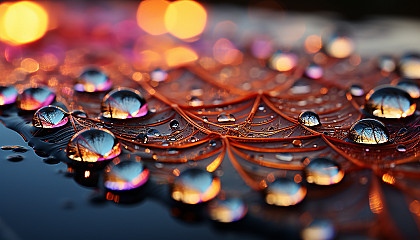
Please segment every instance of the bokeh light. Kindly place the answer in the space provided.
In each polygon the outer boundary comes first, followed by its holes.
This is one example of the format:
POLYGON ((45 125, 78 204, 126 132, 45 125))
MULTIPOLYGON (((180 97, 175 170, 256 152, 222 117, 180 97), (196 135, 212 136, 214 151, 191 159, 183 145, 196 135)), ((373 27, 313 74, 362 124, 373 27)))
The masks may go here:
POLYGON ((169 33, 180 39, 190 39, 195 37, 202 33, 206 25, 207 19, 207 13, 203 6, 195 1, 182 0, 171 3, 168 7, 165 14, 165 25, 169 33))
POLYGON ((184 65, 192 62, 198 59, 198 55, 195 52, 195 51, 187 47, 185 47, 179 46, 181 47, 176 47, 168 50, 165 52, 165 56, 168 67, 172 67, 184 65))
POLYGON ((160 35, 168 32, 166 28, 164 20, 166 11, 169 5, 169 2, 165 0, 148 0, 141 2, 138 8, 137 15, 137 23, 143 30, 152 35, 160 35))
POLYGON ((46 33, 48 25, 48 15, 45 9, 40 5, 34 2, 22 1, 23 2, 9 3, 3 3, 0 7, 0 38, 1 40, 13 45, 18 45, 32 42, 38 40, 46 33))

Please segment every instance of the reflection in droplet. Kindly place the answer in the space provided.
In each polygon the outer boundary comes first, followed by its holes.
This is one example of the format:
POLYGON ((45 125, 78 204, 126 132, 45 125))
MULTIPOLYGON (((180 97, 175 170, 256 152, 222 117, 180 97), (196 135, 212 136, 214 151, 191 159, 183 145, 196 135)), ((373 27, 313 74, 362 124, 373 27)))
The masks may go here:
POLYGON ((82 117, 87 118, 88 116, 89 115, 85 112, 80 110, 74 110, 76 111, 72 111, 71 114, 74 116, 82 117))
POLYGON ((174 130, 178 129, 179 128, 179 124, 178 120, 174 119, 172 120, 171 120, 169 124, 171 129, 174 130))
POLYGON ((2 106, 15 103, 17 98, 18 94, 17 90, 12 86, 0 86, 0 106, 2 106))
POLYGON ((323 71, 322 67, 316 64, 310 64, 305 70, 305 76, 306 76, 312 79, 320 79, 323 75, 323 71))
POLYGON ((106 167, 104 177, 104 185, 107 189, 116 191, 120 191, 131 190, 139 187, 145 184, 149 177, 149 170, 145 168, 142 162, 134 161, 121 161, 113 161, 106 167))
POLYGON ((398 145, 396 149, 397 149, 398 152, 406 152, 407 149, 406 146, 402 145, 398 145))
POLYGON ((404 118, 410 116, 415 112, 416 108, 416 104, 408 93, 401 89, 400 88, 388 85, 383 85, 385 86, 380 86, 370 91, 366 96, 366 102, 364 108, 366 112, 373 115, 378 117, 389 118, 404 118))
POLYGON ((160 137, 161 135, 161 133, 156 129, 149 129, 147 132, 147 137, 160 137))
POLYGON ((305 198, 307 191, 305 187, 299 183, 297 183, 291 179, 285 178, 278 178, 273 182, 269 184, 265 191, 265 200, 268 204, 272 205, 283 206, 288 206, 295 205, 302 201, 305 198))
POLYGON ((210 203, 208 208, 211 219, 219 222, 228 223, 237 221, 241 219, 245 216, 247 212, 247 208, 245 203, 241 199, 237 198, 229 198, 224 200, 220 199, 216 199, 210 203))
POLYGON ((212 199, 219 193, 221 186, 220 180, 216 177, 215 177, 210 173, 204 170, 196 168, 192 168, 186 170, 179 175, 173 182, 172 191, 171 195, 174 200, 180 201, 187 204, 195 204, 208 201, 212 199))
POLYGON ((352 96, 359 97, 364 95, 364 90, 360 85, 354 84, 350 86, 349 91, 352 96))
POLYGON ((49 105, 51 106, 47 106, 43 107, 36 111, 34 115, 32 120, 33 126, 40 128, 57 128, 65 125, 68 121, 67 113, 62 109, 60 107, 49 105))
POLYGON ((75 90, 79 92, 93 92, 106 91, 112 88, 112 83, 109 77, 103 72, 97 69, 93 68, 92 69, 88 69, 83 72, 76 80, 74 87, 75 90))
POLYGON ((338 183, 342 180, 344 176, 344 172, 337 163, 329 159, 325 158, 318 158, 311 160, 309 164, 305 167, 306 179, 308 183, 313 183, 319 185, 330 185, 338 183))
POLYGON ((310 111, 307 111, 303 112, 299 115, 298 120, 299 122, 308 127, 312 127, 321 125, 320 119, 318 115, 314 112, 310 111))
POLYGON ((387 129, 383 123, 375 119, 363 119, 354 123, 351 127, 348 134, 348 138, 353 141, 358 143, 367 144, 379 144, 388 142, 390 138, 389 133, 387 129))
POLYGON ((276 159, 283 161, 292 161, 293 159, 293 155, 290 153, 278 153, 275 155, 276 159))
POLYGON ((42 107, 50 105, 55 99, 56 95, 49 89, 46 87, 39 87, 37 88, 28 88, 23 91, 18 97, 18 107, 23 110, 36 110, 42 107))
POLYGON ((409 80, 403 80, 399 82, 398 81, 397 86, 400 88, 404 90, 413 98, 419 98, 420 96, 420 89, 418 85, 414 82, 409 80))
POLYGON ((143 143, 147 143, 148 139, 147 133, 143 132, 140 132, 136 137, 136 139, 143 143))
POLYGON ((226 113, 222 113, 217 116, 217 120, 219 123, 234 122, 236 121, 236 118, 231 114, 226 113))
POLYGON ((146 101, 138 91, 132 89, 124 88, 119 88, 112 91, 105 96, 103 100, 101 105, 103 116, 107 118, 122 119, 136 118, 144 116, 148 113, 148 110, 146 101))
POLYGON ((21 155, 10 155, 6 157, 7 160, 11 162, 19 162, 23 160, 25 158, 21 155))
POLYGON ((379 69, 385 72, 393 72, 396 68, 396 63, 394 59, 392 57, 388 56, 381 56, 383 57, 379 57, 378 61, 378 65, 379 69))
POLYGON ((406 54, 401 58, 399 62, 399 66, 400 74, 404 77, 410 79, 420 79, 420 56, 416 54, 406 54))
POLYGON ((326 51, 331 57, 338 58, 344 58, 348 57, 353 53, 354 49, 354 43, 352 39, 348 37, 344 36, 333 36, 328 42, 325 46, 326 47, 326 51))
POLYGON ((315 219, 317 220, 312 221, 309 225, 302 230, 301 235, 302 239, 305 240, 331 240, 335 238, 335 230, 333 224, 329 221, 325 220, 321 220, 315 219))
POLYGON ((152 81, 159 82, 165 81, 168 77, 168 73, 165 71, 160 69, 156 69, 150 73, 150 78, 152 81))
POLYGON ((190 107, 191 106, 195 107, 197 106, 201 106, 203 105, 203 101, 198 97, 196 96, 192 96, 189 101, 188 103, 190 107))
POLYGON ((75 134, 70 141, 67 147, 67 156, 71 159, 76 161, 87 162, 95 162, 107 160, 111 159, 117 156, 121 153, 120 145, 115 137, 111 132, 107 130, 97 129, 86 129, 75 134))

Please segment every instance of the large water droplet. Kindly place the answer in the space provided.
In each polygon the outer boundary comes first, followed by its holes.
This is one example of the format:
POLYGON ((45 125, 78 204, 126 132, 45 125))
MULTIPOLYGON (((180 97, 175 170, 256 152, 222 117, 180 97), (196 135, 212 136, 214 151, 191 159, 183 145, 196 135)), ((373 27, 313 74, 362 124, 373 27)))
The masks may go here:
POLYGON ((142 162, 134 161, 114 161, 110 163, 107 167, 105 171, 104 180, 104 185, 106 189, 118 191, 131 190, 139 187, 145 184, 149 177, 149 170, 145 168, 142 162))
POLYGON ((360 85, 354 84, 350 86, 349 91, 352 96, 358 97, 363 96, 364 92, 364 90, 360 85))
POLYGON ((228 198, 228 199, 221 200, 223 199, 217 199, 211 202, 208 208, 209 210, 209 214, 211 218, 212 219, 219 222, 228 223, 237 221, 241 219, 245 216, 247 212, 247 208, 246 205, 241 199, 237 198, 228 198))
POLYGON ((172 120, 171 120, 169 124, 171 129, 174 130, 178 129, 179 128, 179 124, 178 120, 174 119, 172 120))
POLYGON ((36 111, 34 115, 32 120, 33 126, 40 128, 57 128, 65 125, 68 121, 67 113, 62 109, 59 107, 50 105, 50 106, 43 107, 36 111))
POLYGON ((81 92, 93 92, 106 91, 112 88, 112 83, 109 77, 103 72, 97 69, 93 68, 85 70, 82 74, 81 74, 79 78, 77 78, 74 87, 75 90, 81 92))
POLYGON ((20 109, 29 111, 32 110, 36 110, 42 107, 50 105, 55 99, 56 95, 49 89, 46 87, 40 87, 36 88, 28 88, 23 91, 18 97, 18 102, 17 104, 20 109))
POLYGON ((400 88, 388 85, 383 85, 385 86, 380 86, 372 90, 367 94, 366 98, 366 102, 364 108, 366 112, 373 115, 378 117, 389 118, 403 118, 411 115, 415 112, 416 108, 416 104, 408 93, 401 89, 400 88))
POLYGON ((125 119, 141 117, 146 115, 148 111, 146 100, 142 96, 138 91, 132 89, 124 88, 119 88, 112 91, 105 96, 102 102, 102 112, 104 117, 108 118, 121 119, 125 119))
POLYGON ((307 182, 312 183, 319 185, 330 185, 338 183, 342 180, 344 176, 344 172, 337 163, 329 159, 325 158, 316 158, 311 161, 305 168, 306 178, 307 182))
POLYGON ((159 82, 165 81, 168 77, 168 73, 165 71, 160 69, 156 69, 150 73, 150 78, 152 81, 159 82))
POLYGON ((115 137, 111 132, 107 130, 97 129, 86 129, 75 134, 70 141, 67 147, 67 156, 71 159, 76 161, 87 162, 95 162, 107 160, 111 159, 117 156, 121 153, 120 145, 115 137))
POLYGON ((320 79, 323 75, 323 71, 322 67, 316 64, 310 64, 305 70, 305 76, 312 79, 320 79))
POLYGON ((420 89, 418 85, 414 82, 409 80, 403 80, 399 82, 398 81, 397 86, 400 88, 404 90, 413 98, 419 98, 420 96, 420 89))
POLYGON ((305 187, 299 183, 297 183, 291 179, 285 178, 278 178, 273 182, 269 184, 265 191, 265 200, 268 204, 272 205, 283 206, 288 206, 295 205, 302 201, 305 198, 307 191, 305 187))
POLYGON ((188 204, 195 204, 208 201, 212 199, 219 193, 221 186, 220 180, 212 175, 212 174, 204 170, 196 168, 192 168, 186 170, 179 175, 174 181, 172 188, 172 198, 178 201, 188 204))
POLYGON ((406 54, 400 59, 399 64, 399 69, 402 76, 406 78, 413 79, 420 79, 420 56, 417 54, 406 54))
POLYGON ((219 123, 234 122, 236 121, 236 119, 232 114, 222 113, 217 116, 217 120, 219 123))
POLYGON ((303 112, 299 115, 298 120, 299 122, 308 127, 312 127, 321 125, 320 119, 318 115, 314 112, 310 111, 307 111, 303 112))
POLYGON ((301 235, 302 239, 305 240, 331 240, 335 238, 335 230, 333 224, 329 221, 325 220, 321 220, 315 219, 317 220, 312 221, 309 225, 302 230, 301 235))
POLYGON ((378 144, 385 143, 389 141, 389 133, 387 129, 383 123, 375 119, 363 119, 354 123, 351 127, 348 134, 348 138, 353 141, 358 143, 369 144, 378 144))
POLYGON ((160 137, 161 135, 161 133, 156 129, 149 129, 147 132, 147 137, 160 137))
POLYGON ((12 86, 0 86, 0 106, 2 106, 15 103, 17 98, 18 94, 17 90, 12 86))

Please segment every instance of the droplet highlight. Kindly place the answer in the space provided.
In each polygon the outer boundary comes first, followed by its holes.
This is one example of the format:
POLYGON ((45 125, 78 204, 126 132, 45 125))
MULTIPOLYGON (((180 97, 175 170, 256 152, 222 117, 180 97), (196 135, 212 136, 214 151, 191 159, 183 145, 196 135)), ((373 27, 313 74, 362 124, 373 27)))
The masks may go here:
POLYGON ((95 68, 91 68, 84 71, 76 80, 74 87, 75 90, 79 92, 98 92, 110 90, 112 86, 112 83, 110 79, 104 72, 100 70, 95 68))
POLYGON ((125 191, 134 189, 138 188, 146 183, 149 177, 149 170, 145 168, 144 163, 137 161, 130 161, 132 160, 120 161, 118 158, 118 161, 112 161, 106 168, 104 176, 104 185, 108 190, 121 191, 125 191))
POLYGON ((46 87, 38 87, 36 88, 28 88, 26 89, 18 96, 17 105, 20 109, 29 111, 34 110, 36 110, 42 107, 50 105, 55 99, 56 95, 49 89, 46 87))
POLYGON ((236 118, 231 114, 226 113, 222 113, 217 116, 217 120, 219 123, 234 122, 236 121, 236 118))
POLYGON ((32 122, 34 127, 43 128, 56 128, 61 127, 67 124, 68 122, 68 115, 62 108, 55 106, 50 106, 52 105, 44 107, 43 107, 36 111, 33 117, 32 122))
POLYGON ((124 88, 119 88, 112 91, 105 96, 102 102, 102 113, 105 118, 121 119, 125 119, 136 118, 145 116, 148 112, 147 104, 146 101, 138 91, 132 89, 124 88))
POLYGON ((295 205, 302 201, 305 197, 307 192, 306 188, 301 184, 296 182, 291 179, 285 178, 277 178, 276 180, 269 184, 265 190, 265 200, 268 204, 272 205, 281 206, 290 206, 295 205))
POLYGON ((304 169, 306 176, 306 182, 321 185, 331 185, 339 183, 344 177, 344 172, 337 163, 329 159, 325 158, 316 158, 311 161, 304 169))
POLYGON ((318 115, 314 112, 310 111, 307 111, 303 112, 299 115, 298 120, 300 123, 308 127, 313 127, 321 125, 320 119, 318 115))
POLYGON ((363 119, 356 122, 350 127, 348 135, 348 139, 349 139, 357 143, 368 144, 380 144, 388 142, 390 138, 388 130, 385 125, 381 122, 375 119, 363 119))
POLYGON ((241 199, 237 198, 230 198, 226 199, 216 199, 210 203, 208 209, 210 217, 212 220, 224 223, 228 223, 235 222, 242 219, 246 215, 247 211, 247 207, 245 203, 241 199))

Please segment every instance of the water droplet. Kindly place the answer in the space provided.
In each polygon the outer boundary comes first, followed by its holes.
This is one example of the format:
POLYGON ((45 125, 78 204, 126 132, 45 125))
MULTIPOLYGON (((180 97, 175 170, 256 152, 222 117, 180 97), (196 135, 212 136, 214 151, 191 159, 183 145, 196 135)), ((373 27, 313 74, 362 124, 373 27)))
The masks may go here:
POLYGON ((161 69, 156 69, 150 73, 150 79, 153 81, 157 82, 161 82, 167 80, 168 76, 168 75, 167 71, 165 71, 161 69))
POLYGON ((171 129, 174 130, 178 129, 180 124, 179 124, 178 120, 174 119, 172 120, 171 120, 169 124, 171 129))
POLYGON ((398 135, 402 135, 406 133, 407 131, 407 129, 406 128, 402 128, 398 131, 398 135))
POLYGON ((23 153, 28 151, 28 148, 23 146, 15 146, 10 149, 14 152, 23 153))
POLYGON ((344 176, 344 172, 337 163, 329 159, 325 158, 316 158, 311 161, 305 168, 306 178, 307 182, 319 185, 330 185, 338 183, 342 180, 344 176))
POLYGON ((409 79, 420 79, 420 56, 417 54, 406 54, 400 59, 399 64, 399 69, 402 76, 409 79))
POLYGON ((34 127, 43 128, 56 128, 61 127, 67 124, 68 123, 68 119, 67 114, 62 108, 55 106, 49 105, 51 106, 46 106, 41 108, 36 111, 33 117, 32 122, 34 127))
POLYGON ((122 119, 136 118, 144 116, 148 113, 148 110, 146 101, 138 91, 132 89, 124 88, 119 88, 112 91, 105 96, 103 100, 101 105, 103 116, 107 118, 122 119))
POLYGON ((308 82, 303 79, 299 79, 301 80, 297 80, 289 90, 291 94, 306 94, 311 92, 311 87, 308 83, 308 82))
POLYGON ((112 161, 107 167, 104 176, 104 185, 106 189, 117 191, 122 191, 131 190, 139 187, 145 184, 149 177, 149 170, 145 168, 142 162, 134 161, 127 161, 112 161))
POLYGON ((190 107, 191 106, 195 107, 197 106, 201 106, 203 105, 203 101, 198 97, 196 96, 192 96, 189 101, 188 103, 190 107))
POLYGON ((305 76, 312 79, 320 79, 323 75, 323 71, 322 67, 316 64, 310 64, 305 70, 305 76))
POLYGON ((194 142, 199 141, 199 139, 193 136, 190 138, 190 142, 194 142))
POLYGON ((11 162, 19 162, 23 160, 25 158, 21 155, 8 155, 6 159, 11 162))
POLYGON ((314 112, 310 111, 307 111, 303 112, 299 115, 298 120, 299 122, 308 127, 312 127, 321 125, 320 119, 318 115, 314 112))
POLYGON ((80 110, 74 110, 76 111, 72 111, 71 114, 74 116, 82 117, 87 118, 88 116, 89 115, 85 112, 80 110))
POLYGON ((247 212, 247 208, 245 203, 241 199, 237 198, 229 198, 224 200, 220 199, 217 199, 211 202, 208 207, 210 218, 213 220, 224 223, 228 223, 237 221, 241 219, 245 216, 247 212))
POLYGON ((17 90, 12 86, 0 86, 0 106, 2 106, 15 103, 17 98, 18 94, 17 90))
POLYGON ((359 97, 364 95, 364 90, 360 85, 354 84, 352 86, 351 84, 349 91, 352 96, 359 97))
POLYGON ((220 180, 207 171, 197 168, 191 168, 184 171, 174 180, 172 188, 172 198, 178 201, 188 204, 195 204, 208 201, 212 199, 219 193, 221 186, 220 180))
POLYGON ((317 220, 312 221, 309 225, 302 230, 301 235, 302 239, 305 240, 331 240, 335 238, 335 230, 333 224, 329 221, 325 220, 321 220, 315 219, 317 220))
POLYGON ((325 45, 325 49, 328 55, 335 58, 346 58, 350 56, 353 53, 354 49, 354 43, 352 39, 346 36, 334 35, 329 40, 325 45))
POLYGON ((136 139, 143 143, 147 143, 148 139, 148 137, 146 133, 144 132, 140 132, 136 137, 136 139))
POLYGON ((109 77, 103 72, 97 69, 93 68, 84 71, 76 80, 74 87, 75 90, 79 92, 97 92, 110 90, 112 86, 112 83, 109 77))
POLYGON ((258 108, 259 111, 264 111, 265 109, 266 108, 262 105, 259 105, 258 108))
POLYGON ((231 122, 235 122, 236 120, 236 119, 232 114, 222 113, 217 116, 217 121, 220 123, 231 122))
POLYGON ((202 118, 204 122, 208 122, 208 118, 204 116, 203 118, 202 116, 202 118))
POLYGON ((17 104, 20 109, 29 111, 32 110, 36 110, 42 107, 50 105, 55 99, 56 95, 49 89, 46 87, 40 87, 36 88, 28 88, 23 91, 18 97, 18 99, 17 104))
POLYGON ((380 86, 372 90, 367 94, 366 98, 366 102, 364 108, 366 112, 373 115, 378 117, 389 118, 404 118, 410 116, 415 112, 416 108, 416 104, 408 93, 401 89, 400 88, 388 85, 383 85, 385 86, 380 86))
POLYGON ((292 141, 292 144, 297 147, 301 147, 302 145, 302 141, 297 139, 296 139, 292 141))
POLYGON ((61 161, 57 158, 53 156, 49 156, 48 158, 43 159, 44 163, 52 165, 59 164, 60 162, 61 161))
POLYGON ((284 161, 292 161, 293 159, 293 155, 290 153, 278 153, 274 156, 279 160, 284 161))
POLYGON ((285 178, 277 178, 276 180, 269 184, 265 191, 265 200, 268 204, 272 205, 281 206, 290 206, 295 205, 302 201, 305 197, 307 192, 306 188, 301 184, 296 182, 291 179, 285 178))
POLYGON ((209 145, 212 147, 215 147, 217 145, 216 140, 213 139, 209 141, 209 145))
POLYGON ((396 149, 397 149, 398 152, 406 152, 407 149, 406 146, 402 145, 398 145, 396 149))
POLYGON ((7 146, 9 145, 6 146, 2 146, 1 149, 4 150, 12 150, 13 148, 13 146, 7 146))
POLYGON ((419 98, 420 96, 420 89, 418 85, 414 82, 409 80, 403 80, 399 82, 398 82, 397 86, 402 89, 406 91, 412 98, 419 98))
POLYGON ((380 56, 378 60, 378 65, 379 69, 385 72, 393 72, 396 68, 396 63, 394 59, 392 57, 388 56, 380 56))
POLYGON ((70 141, 67 147, 67 156, 71 159, 76 161, 87 162, 95 162, 107 160, 111 159, 117 156, 121 153, 120 145, 115 137, 111 132, 107 130, 97 129, 86 129, 75 134, 70 141))
POLYGON ((177 149, 173 148, 168 148, 167 153, 170 155, 175 155, 179 154, 179 151, 177 149))
POLYGON ((161 133, 156 129, 149 129, 147 132, 147 137, 160 137, 161 135, 161 133))

